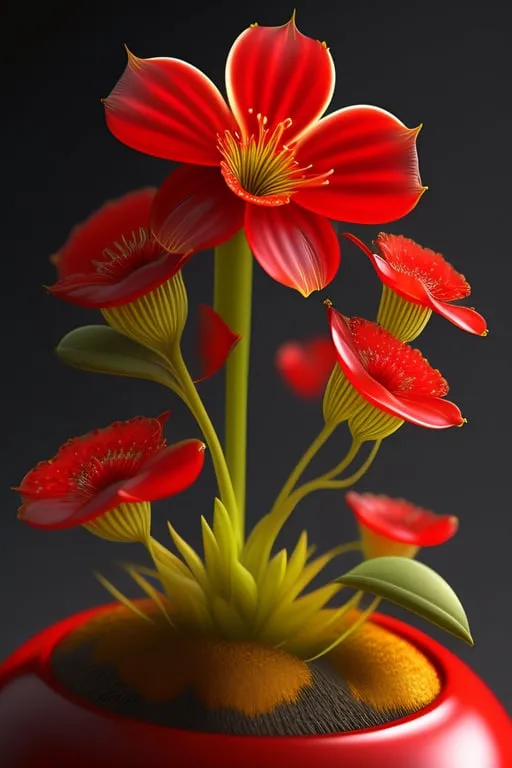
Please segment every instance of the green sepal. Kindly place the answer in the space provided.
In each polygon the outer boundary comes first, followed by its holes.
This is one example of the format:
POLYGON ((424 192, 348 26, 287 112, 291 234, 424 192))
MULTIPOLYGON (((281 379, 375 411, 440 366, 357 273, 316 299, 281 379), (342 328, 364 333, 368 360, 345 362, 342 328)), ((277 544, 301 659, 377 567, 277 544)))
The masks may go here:
POLYGON ((465 612, 456 594, 442 577, 423 563, 405 557, 387 556, 370 559, 361 563, 343 576, 335 580, 343 585, 368 592, 409 610, 457 637, 470 645, 474 644, 465 612))

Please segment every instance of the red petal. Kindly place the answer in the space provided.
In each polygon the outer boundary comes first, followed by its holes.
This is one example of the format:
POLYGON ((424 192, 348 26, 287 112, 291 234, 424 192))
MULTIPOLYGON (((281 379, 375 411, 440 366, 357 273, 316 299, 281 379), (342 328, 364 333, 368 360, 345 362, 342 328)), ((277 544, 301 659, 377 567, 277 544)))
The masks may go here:
POLYGON ((291 118, 292 124, 285 134, 285 144, 290 144, 323 114, 330 102, 334 88, 335 76, 334 65, 329 51, 325 45, 300 33, 293 18, 287 24, 277 27, 252 26, 244 31, 233 44, 226 63, 226 88, 229 102, 243 132, 247 135, 258 135, 257 113, 268 117, 267 127, 271 133, 278 124, 291 118))
POLYGON ((49 290, 52 294, 79 306, 103 309, 123 305, 133 301, 148 293, 176 274, 184 265, 188 259, 187 254, 163 253, 157 260, 131 272, 123 279, 113 279, 110 275, 98 273, 86 275, 72 275, 50 287, 49 290))
POLYGON ((346 501, 353 511, 359 523, 374 532, 395 541, 411 544, 419 547, 439 545, 452 538, 458 528, 458 520, 455 516, 438 515, 431 511, 417 506, 403 499, 393 499, 383 495, 376 495, 369 493, 360 494, 351 490, 345 497, 346 501))
POLYGON ((141 468, 136 476, 123 483, 122 487, 118 492, 118 497, 124 501, 154 501, 172 496, 186 489, 198 478, 204 464, 205 444, 198 440, 187 440, 167 447, 160 451, 148 460, 141 468))
POLYGON ((60 498, 27 499, 20 509, 18 515, 21 520, 32 527, 57 530, 74 527, 94 519, 119 505, 117 491, 121 484, 119 482, 106 488, 101 492, 97 494, 88 502, 84 502, 84 498, 80 496, 60 498))
POLYGON ((357 237, 349 233, 343 233, 343 237, 349 240, 355 244, 367 255, 381 280, 385 284, 405 299, 426 306, 431 306, 425 288, 422 282, 410 275, 396 270, 384 259, 380 256, 376 254, 369 248, 357 237))
MULTIPOLYGON (((477 335, 486 335, 487 331, 486 319, 473 309, 449 303, 435 298, 425 284, 423 280, 399 270, 382 257, 374 253, 357 237, 348 233, 344 233, 344 237, 360 247, 370 260, 383 283, 390 287, 393 291, 407 300, 430 308, 461 329, 477 335)), ((452 272, 463 280, 462 276, 458 275, 449 264, 445 262, 452 272)), ((376 241, 381 244, 381 234, 376 241)), ((445 290, 449 287, 445 282, 445 290)), ((463 289, 460 282, 459 290, 463 289)))
POLYGON ((166 250, 180 252, 187 250, 200 251, 214 247, 226 241, 242 228, 243 224, 245 205, 226 185, 219 169, 186 165, 182 165, 169 175, 158 190, 151 212, 151 228, 154 236, 166 250))
POLYGON ((198 351, 202 369, 199 377, 195 379, 195 384, 213 376, 225 363, 230 353, 241 337, 235 333, 231 329, 214 309, 205 305, 199 305, 199 314, 198 351))
POLYGON ((135 150, 165 159, 202 165, 219 165, 221 157, 217 149, 217 134, 236 129, 235 122, 221 94, 209 78, 196 68, 186 62, 171 58, 139 59, 128 51, 128 63, 122 76, 104 103, 107 125, 116 138, 135 150))
POLYGON ((276 356, 276 366, 279 372, 292 391, 301 397, 314 398, 322 395, 337 358, 336 351, 331 339, 315 338, 304 342, 297 342, 291 341, 284 344, 278 349, 276 356))
POLYGON ((488 331, 486 319, 472 308, 450 304, 450 303, 439 301, 430 296, 430 305, 432 309, 461 329, 477 335, 486 336, 488 331))
POLYGON ((333 172, 326 185, 298 190, 294 199, 299 205, 332 219, 362 224, 384 223, 403 217, 415 207, 424 190, 420 180, 416 147, 417 129, 409 129, 390 113, 373 106, 354 106, 337 111, 323 119, 299 141, 296 150, 296 158, 300 165, 313 164, 312 173, 333 172))
POLYGON ((57 253, 52 256, 52 261, 56 267, 60 278, 79 273, 88 273, 95 270, 93 262, 102 259, 104 249, 112 247, 116 241, 121 243, 123 236, 127 237, 141 228, 148 229, 151 205, 156 191, 155 187, 135 191, 115 200, 107 202, 84 222, 73 229, 67 241, 57 253))
POLYGON ((297 290, 306 297, 316 290, 321 290, 332 281, 336 274, 340 263, 340 252, 338 239, 329 221, 306 211, 292 203, 269 209, 263 206, 249 205, 246 212, 245 226, 247 238, 252 251, 260 266, 276 281, 297 290))
MULTIPOLYGON (((349 381, 367 401, 383 411, 406 421, 422 426, 437 429, 453 426, 461 426, 465 421, 456 405, 439 397, 426 394, 413 394, 402 392, 394 394, 385 386, 370 375, 356 346, 348 319, 330 307, 328 311, 331 333, 338 355, 338 362, 349 381)), ((412 352, 417 352, 396 339, 397 343, 412 352)), ((427 382, 422 378, 420 382, 420 392, 427 382)), ((392 335, 380 329, 387 337, 392 335)), ((377 356, 380 350, 376 347, 377 356)), ((396 362, 391 357, 391 363, 396 362)))

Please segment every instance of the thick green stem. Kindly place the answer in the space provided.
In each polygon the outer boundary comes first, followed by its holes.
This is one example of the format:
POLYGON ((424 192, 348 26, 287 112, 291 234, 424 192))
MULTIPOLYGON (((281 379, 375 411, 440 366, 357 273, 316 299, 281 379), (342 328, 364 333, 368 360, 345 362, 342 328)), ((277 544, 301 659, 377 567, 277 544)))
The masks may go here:
POLYGON ((240 340, 228 359, 226 371, 225 426, 224 450, 236 500, 236 530, 240 545, 244 543, 245 531, 246 462, 247 442, 247 412, 250 350, 253 258, 242 229, 227 242, 215 249, 214 300, 215 309, 232 330, 240 336, 240 340))

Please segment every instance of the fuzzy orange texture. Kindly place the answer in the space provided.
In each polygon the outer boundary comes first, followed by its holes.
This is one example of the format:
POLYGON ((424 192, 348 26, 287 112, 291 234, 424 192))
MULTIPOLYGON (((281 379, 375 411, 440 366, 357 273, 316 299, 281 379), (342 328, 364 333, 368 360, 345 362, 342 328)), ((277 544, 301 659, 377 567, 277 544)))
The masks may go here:
MULTIPOLYGON (((415 711, 430 704, 441 691, 441 682, 436 668, 421 651, 405 639, 374 623, 367 621, 327 656, 328 660, 336 670, 347 682, 354 697, 378 710, 394 710, 403 708, 408 711, 415 711)), ((357 618, 358 614, 355 610, 347 620, 352 621, 357 618)))
POLYGON ((69 651, 85 641, 94 641, 94 661, 112 663, 124 683, 147 699, 155 701, 171 700, 190 687, 208 709, 228 708, 252 716, 268 714, 280 705, 296 702, 302 689, 312 684, 312 674, 307 664, 289 653, 254 642, 235 642, 209 637, 178 635, 163 618, 153 615, 153 621, 144 621, 122 606, 90 622, 61 643, 60 650, 69 651))

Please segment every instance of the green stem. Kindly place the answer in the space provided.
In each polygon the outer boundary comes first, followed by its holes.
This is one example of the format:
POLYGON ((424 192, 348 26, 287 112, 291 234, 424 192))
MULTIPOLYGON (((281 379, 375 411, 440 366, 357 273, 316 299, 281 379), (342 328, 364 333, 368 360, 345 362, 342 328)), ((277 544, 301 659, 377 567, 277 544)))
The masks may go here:
POLYGON ((215 309, 232 330, 241 337, 228 359, 226 369, 225 425, 225 451, 228 470, 230 474, 236 502, 234 523, 240 546, 244 543, 245 533, 246 463, 247 443, 247 412, 249 373, 252 292, 253 257, 242 229, 228 241, 215 249, 214 296, 215 309))
POLYGON ((279 494, 276 499, 270 512, 271 515, 282 506, 293 490, 296 484, 311 461, 328 439, 337 425, 331 422, 326 424, 314 440, 290 474, 279 494))
POLYGON ((237 520, 237 504, 229 471, 222 447, 216 432, 183 359, 178 347, 172 358, 171 364, 179 380, 184 396, 184 402, 188 405, 200 428, 210 451, 222 501, 235 527, 237 520))
POLYGON ((333 489, 343 489, 351 486, 357 482, 368 470, 376 457, 382 441, 378 440, 374 444, 370 453, 365 461, 358 470, 351 475, 345 478, 337 480, 330 479, 331 471, 324 475, 301 486, 293 493, 290 496, 285 507, 281 513, 286 520, 298 504, 301 501, 308 495, 316 490, 333 489))

